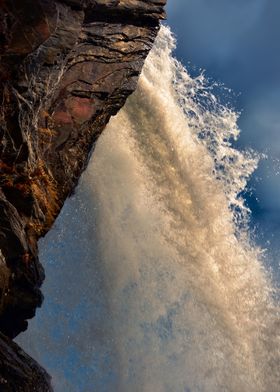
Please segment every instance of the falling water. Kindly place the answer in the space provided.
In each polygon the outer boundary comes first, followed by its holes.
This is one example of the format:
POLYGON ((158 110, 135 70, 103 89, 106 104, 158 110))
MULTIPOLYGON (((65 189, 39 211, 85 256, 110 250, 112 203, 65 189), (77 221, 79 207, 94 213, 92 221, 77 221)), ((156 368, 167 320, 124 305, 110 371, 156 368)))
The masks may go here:
MULTIPOLYGON (((99 140, 88 169, 83 177, 77 193, 65 208, 58 222, 58 226, 43 243, 42 253, 48 265, 52 240, 65 247, 58 252, 65 260, 64 270, 71 268, 71 248, 75 254, 80 268, 75 272, 76 296, 85 295, 90 302, 87 306, 86 318, 92 327, 75 330, 76 350, 83 339, 83 360, 90 383, 78 390, 85 392, 273 392, 279 391, 279 316, 268 274, 263 266, 261 250, 251 244, 248 232, 248 212, 240 195, 250 175, 257 166, 257 157, 252 153, 242 153, 234 149, 230 142, 238 137, 237 114, 217 100, 203 75, 192 79, 185 69, 172 56, 174 40, 168 28, 163 27, 145 65, 136 91, 128 100, 124 108, 112 120, 99 140), (72 241, 74 223, 79 232, 72 241), (86 262, 88 272, 83 274, 82 269, 86 262)), ((57 381, 57 391, 66 390, 57 381)), ((42 312, 39 317, 43 320, 49 317, 42 312)), ((77 314, 84 312, 75 305, 77 314)), ((46 297, 50 295, 47 282, 46 297)))

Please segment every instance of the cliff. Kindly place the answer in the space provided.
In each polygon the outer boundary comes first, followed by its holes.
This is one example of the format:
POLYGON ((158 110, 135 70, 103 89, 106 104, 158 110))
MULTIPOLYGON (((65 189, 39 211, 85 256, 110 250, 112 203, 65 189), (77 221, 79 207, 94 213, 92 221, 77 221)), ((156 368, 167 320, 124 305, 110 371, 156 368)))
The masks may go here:
POLYGON ((93 149, 95 142, 109 120, 123 105, 128 95, 134 91, 141 68, 157 34, 160 19, 164 18, 163 0, 0 0, 0 95, 2 104, 0 110, 0 250, 0 344, 2 353, 0 357, 0 391, 51 391, 48 378, 43 370, 15 344, 10 340, 26 329, 28 322, 42 302, 40 287, 44 279, 44 270, 38 259, 38 240, 48 232, 67 198, 73 191, 93 149))
POLYGON ((19 346, 4 335, 0 333, 0 391, 3 392, 48 392, 52 391, 50 383, 50 377, 42 367, 22 350, 19 346))

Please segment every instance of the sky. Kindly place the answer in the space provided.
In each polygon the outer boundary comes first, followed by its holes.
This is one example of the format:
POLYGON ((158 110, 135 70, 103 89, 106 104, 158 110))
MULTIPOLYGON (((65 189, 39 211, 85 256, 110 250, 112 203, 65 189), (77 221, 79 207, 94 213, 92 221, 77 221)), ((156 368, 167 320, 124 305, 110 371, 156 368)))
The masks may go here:
POLYGON ((267 158, 261 161, 257 170, 248 185, 248 192, 245 196, 248 204, 252 211, 252 218, 251 225, 256 234, 256 241, 268 250, 268 259, 273 265, 275 269, 279 271, 279 252, 278 239, 280 235, 280 89, 280 26, 279 22, 280 8, 280 0, 169 0, 167 7, 167 21, 177 38, 177 44, 176 57, 193 73, 198 73, 200 69, 204 70, 207 77, 215 81, 220 82, 233 91, 232 96, 232 106, 241 113, 239 123, 241 135, 236 147, 243 149, 253 148, 255 151, 266 154, 267 158))
MULTIPOLYGON (((279 252, 278 239, 280 235, 280 133, 278 129, 280 125, 280 26, 279 22, 280 8, 280 0, 169 0, 167 8, 168 17, 167 21, 177 38, 176 56, 188 69, 190 73, 197 74, 201 68, 211 80, 220 82, 233 91, 231 100, 234 107, 241 112, 239 123, 241 135, 236 147, 243 149, 251 148, 268 156, 263 160, 248 186, 246 200, 252 211, 251 227, 256 233, 256 241, 263 246, 268 248, 267 259, 274 269, 275 280, 280 278, 278 256, 279 252)), ((104 363, 97 362, 93 350, 90 359, 82 353, 88 353, 88 344, 98 350, 99 338, 98 329, 92 320, 92 314, 99 315, 98 323, 102 326, 105 316, 100 310, 103 306, 98 285, 93 286, 88 278, 98 270, 98 257, 88 254, 87 237, 87 227, 94 224, 89 206, 82 205, 70 199, 66 204, 52 231, 48 235, 41 243, 41 260, 45 263, 46 279, 44 290, 47 294, 43 307, 31 322, 28 332, 19 337, 18 342, 45 366, 50 370, 58 390, 78 392, 76 385, 84 392, 90 390, 85 383, 95 375, 95 381, 101 368, 108 365, 104 357, 104 363), (97 338, 90 343, 80 335, 87 336, 92 328, 97 338), (78 254, 76 247, 77 241, 81 244, 78 254), (76 265, 78 259, 79 269, 68 268, 76 265), (61 259, 61 253, 67 254, 67 258, 61 259), (62 285, 64 298, 60 298, 62 285)))

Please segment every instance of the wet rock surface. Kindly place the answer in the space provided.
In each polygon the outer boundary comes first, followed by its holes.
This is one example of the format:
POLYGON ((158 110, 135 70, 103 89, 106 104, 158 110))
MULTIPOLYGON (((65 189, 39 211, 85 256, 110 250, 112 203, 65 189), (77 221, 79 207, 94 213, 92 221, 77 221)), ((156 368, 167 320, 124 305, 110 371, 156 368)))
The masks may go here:
MULTIPOLYGON (((0 378, 6 379, 6 371, 11 375, 9 364, 17 360, 29 366, 31 359, 21 352, 19 348, 6 338, 13 338, 27 328, 27 320, 34 316, 37 307, 41 305, 43 300, 40 287, 44 279, 44 271, 39 261, 37 241, 48 232, 68 196, 72 193, 93 149, 95 142, 109 120, 123 105, 128 95, 134 91, 141 68, 157 34, 160 19, 164 18, 163 8, 165 0, 19 0, 0 0, 0 92, 1 99, 0 118, 0 330, 6 337, 1 335, 0 341, 2 353, 0 378), (5 351, 7 358, 5 366, 5 351)), ((0 385, 0 391, 33 391, 29 384, 18 389, 8 380, 8 384, 0 385)), ((44 372, 33 362, 35 373, 44 377, 44 372)), ((33 377, 31 372, 23 367, 22 377, 33 377)), ((52 390, 47 385, 35 391, 52 390)))
POLYGON ((40 365, 29 356, 15 343, 8 338, 1 334, 0 335, 0 390, 4 392, 33 392, 46 392, 53 391, 50 382, 50 377, 40 365))

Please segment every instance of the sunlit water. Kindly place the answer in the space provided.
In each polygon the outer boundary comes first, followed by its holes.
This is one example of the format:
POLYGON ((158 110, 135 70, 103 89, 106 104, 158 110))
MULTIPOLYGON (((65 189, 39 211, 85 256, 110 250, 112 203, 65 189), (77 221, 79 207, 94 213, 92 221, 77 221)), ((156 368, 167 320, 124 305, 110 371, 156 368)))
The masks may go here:
POLYGON ((54 229, 42 242, 41 250, 46 266, 48 279, 45 286, 46 304, 20 341, 54 374, 55 391, 117 392, 279 392, 279 361, 280 355, 278 306, 272 301, 273 292, 269 277, 262 263, 262 251, 250 243, 247 225, 249 214, 240 195, 257 164, 257 157, 250 153, 241 153, 231 147, 231 141, 238 137, 237 114, 219 103, 203 75, 193 79, 171 55, 174 43, 171 32, 164 26, 147 60, 137 89, 117 116, 113 118, 98 142, 88 169, 82 179, 76 195, 66 205, 54 229))

